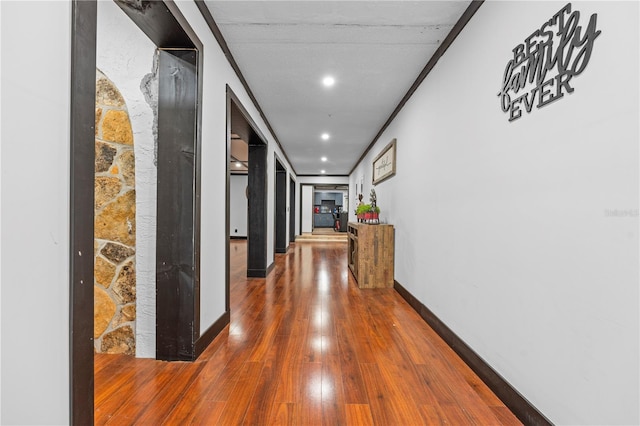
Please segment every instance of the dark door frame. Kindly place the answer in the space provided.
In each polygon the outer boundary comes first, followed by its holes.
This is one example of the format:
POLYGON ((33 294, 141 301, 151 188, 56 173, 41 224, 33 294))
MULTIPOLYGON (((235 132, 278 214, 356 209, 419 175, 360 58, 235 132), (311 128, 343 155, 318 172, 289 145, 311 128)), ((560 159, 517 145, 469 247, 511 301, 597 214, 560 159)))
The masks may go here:
MULTIPOLYGON (((248 192, 247 255, 247 277, 266 277, 276 263, 267 264, 267 212, 268 182, 267 158, 268 146, 265 138, 233 90, 227 85, 226 89, 227 99, 227 133, 226 174, 227 178, 226 191, 226 211, 228 217, 230 208, 230 157, 231 135, 232 131, 237 134, 248 143, 249 160, 248 165, 248 192)), ((230 219, 226 217, 226 233, 227 241, 230 241, 230 219)), ((228 271, 230 258, 228 252, 229 248, 227 243, 226 263, 228 271)), ((229 278, 229 272, 227 271, 226 285, 228 294, 230 287, 229 278)), ((231 305, 227 293, 227 306, 231 305)))
POLYGON ((126 0, 115 0, 117 4, 160 50, 158 74, 159 88, 158 117, 158 159, 156 273, 156 359, 194 361, 199 354, 196 348, 202 348, 202 343, 196 344, 200 336, 200 165, 202 106, 202 61, 199 56, 204 46, 173 1, 143 1, 139 3, 132 3, 126 0))
POLYGON ((295 242, 296 233, 295 220, 296 215, 295 214, 296 210, 295 205, 296 195, 295 190, 296 192, 296 182, 292 175, 288 175, 290 176, 290 201, 289 203, 290 207, 289 218, 290 222, 289 231, 289 242, 291 243, 295 242))
MULTIPOLYGON (((95 125, 95 82, 97 23, 97 0, 72 0, 71 57, 71 83, 70 102, 71 106, 70 139, 70 286, 69 340, 70 423, 74 425, 92 424, 94 419, 93 322, 93 252, 94 226, 94 173, 95 151, 94 147, 95 125)), ((202 45, 177 6, 170 0, 158 1, 144 1, 134 4, 121 1, 115 1, 160 49, 189 49, 201 52, 202 45)), ((195 186, 193 219, 194 225, 194 273, 199 280, 199 210, 199 160, 201 111, 198 107, 194 112, 196 129, 194 146, 195 176, 195 186)), ((196 105, 201 105, 202 87, 201 61, 196 61, 198 68, 197 94, 196 105)), ((195 320, 199 319, 197 298, 199 281, 195 282, 194 303, 190 304, 195 320)), ((193 333, 199 336, 199 329, 193 333)))
POLYGON ((158 67, 159 90, 158 115, 163 119, 158 120, 157 194, 156 277, 156 359, 169 361, 174 360, 191 361, 196 358, 195 343, 200 335, 199 265, 200 261, 198 238, 200 233, 197 203, 200 188, 196 181, 199 171, 199 149, 196 134, 198 127, 196 119, 197 106, 198 76, 197 70, 198 58, 197 51, 181 49, 159 50, 158 67))
POLYGON ((286 196, 287 192, 287 171, 282 161, 276 153, 274 153, 274 234, 274 253, 286 253, 288 249, 287 228, 286 226, 287 212, 286 206, 287 202, 286 196))
POLYGON ((95 82, 97 23, 97 1, 73 0, 72 5, 71 49, 70 138, 70 284, 69 317, 70 323, 69 346, 70 424, 75 425, 86 425, 93 424, 94 414, 94 355, 93 336, 94 294, 94 258, 93 253, 94 229, 95 97, 96 87, 95 82))

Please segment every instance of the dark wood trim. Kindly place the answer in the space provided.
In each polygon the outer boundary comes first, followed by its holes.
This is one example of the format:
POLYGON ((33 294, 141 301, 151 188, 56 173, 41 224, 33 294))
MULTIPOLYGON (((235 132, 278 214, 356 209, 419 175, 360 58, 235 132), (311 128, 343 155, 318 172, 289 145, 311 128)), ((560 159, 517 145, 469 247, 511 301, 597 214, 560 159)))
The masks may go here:
POLYGON ((158 155, 156 274, 156 359, 170 361, 176 360, 189 361, 195 360, 195 341, 200 336, 199 321, 200 317, 199 294, 199 260, 200 254, 197 224, 198 206, 196 182, 198 159, 198 125, 197 121, 198 93, 202 89, 198 85, 198 51, 193 49, 160 49, 158 64, 159 95, 158 100, 158 155))
POLYGON ((248 239, 247 254, 247 270, 265 270, 268 262, 268 198, 269 194, 268 181, 268 146, 253 133, 248 146, 249 161, 248 188, 248 197, 247 201, 248 207, 247 234, 248 239))
POLYGON ((131 2, 124 0, 116 0, 117 4, 160 50, 159 91, 158 114, 163 118, 158 125, 158 227, 156 261, 157 270, 156 283, 156 358, 166 360, 195 360, 195 343, 200 333, 200 244, 201 222, 200 193, 202 98, 202 61, 200 55, 203 45, 178 7, 172 0, 131 2), (186 94, 185 90, 175 90, 176 80, 194 93, 186 94), (184 206, 189 206, 189 217, 184 216, 184 206), (173 69, 180 71, 174 79, 173 69), (182 210, 176 210, 176 205, 182 206, 182 210))
POLYGON ((93 334, 94 299, 94 240, 95 120, 95 83, 97 24, 97 2, 93 0, 74 0, 72 4, 70 121, 70 216, 69 269, 70 273, 69 310, 69 376, 70 384, 69 394, 70 425, 88 425, 94 422, 94 357, 93 334))
POLYGON ((229 238, 233 240, 233 239, 240 240, 247 240, 247 237, 245 236, 230 236, 229 238))
POLYGON ((196 360, 202 353, 211 343, 223 330, 230 322, 230 313, 228 310, 217 320, 196 340, 195 347, 195 354, 196 360))
POLYGON ((154 1, 147 1, 134 2, 127 0, 115 0, 116 3, 130 18, 149 38, 158 48, 167 49, 195 49, 202 50, 202 44, 184 17, 179 9, 172 0, 154 1))
MULTIPOLYGON (((254 95, 248 83, 244 77, 231 52, 218 26, 206 5, 204 0, 194 0, 197 6, 224 54, 235 73, 264 122, 272 136, 291 168, 295 174, 295 170, 292 164, 271 125, 254 95)), ((267 140, 263 137, 265 141, 267 140)))
MULTIPOLYGON (((182 13, 179 7, 175 4, 174 0, 162 0, 165 5, 167 10, 173 17, 179 26, 179 30, 184 33, 185 36, 182 41, 182 45, 176 46, 179 48, 185 48, 190 41, 192 43, 194 48, 202 53, 204 46, 187 19, 182 13)), ((169 47, 158 44, 157 45, 162 48, 167 48, 169 47)), ((199 72, 202 74, 201 62, 200 62, 199 72)))
MULTIPOLYGON (((197 97, 196 114, 196 137, 194 150, 195 156, 194 199, 194 233, 193 237, 194 251, 194 271, 195 277, 194 300, 194 316, 193 321, 196 332, 200 331, 201 304, 200 300, 201 288, 201 186, 202 120, 203 90, 203 62, 201 54, 204 47, 202 43, 186 18, 173 0, 163 0, 169 13, 173 16, 181 31, 185 33, 188 40, 184 40, 185 45, 190 41, 196 49, 196 56, 197 97)), ((200 355, 196 353, 194 360, 200 355)))
POLYGON ((354 165, 349 173, 350 176, 362 161, 398 114, 407 102, 422 83, 438 61, 444 54, 466 25, 484 2, 484 0, 473 0, 446 37, 423 69, 407 92, 378 132, 369 145, 354 165))
POLYGON ((394 288, 403 298, 414 310, 420 314, 421 310, 424 305, 399 283, 398 281, 394 280, 394 288))
MULTIPOLYGON (((245 133, 244 137, 248 145, 249 158, 248 165, 248 184, 249 195, 248 199, 247 258, 247 277, 265 277, 267 260, 267 204, 268 190, 267 179, 268 175, 267 164, 268 145, 257 126, 228 84, 226 87, 228 131, 227 138, 227 175, 229 175, 230 163, 230 138, 231 132, 238 133, 245 133)), ((227 193, 231 190, 228 182, 227 193)), ((231 235, 228 227, 227 236, 231 235)))
POLYGON ((200 330, 200 304, 201 164, 200 153, 201 149, 203 68, 200 53, 204 46, 187 20, 172 0, 131 2, 127 0, 114 1, 160 50, 160 64, 173 62, 176 70, 180 69, 179 80, 195 91, 195 102, 185 97, 183 91, 173 90, 174 78, 165 71, 159 71, 159 115, 166 117, 158 123, 158 168, 165 171, 158 174, 158 219, 159 227, 156 257, 157 274, 156 279, 156 358, 167 360, 194 360, 195 342, 200 330), (176 204, 191 207, 191 219, 185 218, 181 212, 175 212, 176 204), (191 168, 190 173, 184 173, 189 163, 191 168), (184 180, 192 179, 188 185, 184 185, 184 180), (185 161, 173 161, 190 157, 185 161), (176 221, 182 222, 175 228, 176 221))
MULTIPOLYGON (((267 144, 267 141, 256 122, 253 119, 249 113, 231 87, 227 83, 226 88, 226 92, 233 102, 233 103, 237 108, 254 133, 262 140, 264 144, 267 144)), ((247 139, 251 136, 248 135, 243 136, 247 139)), ((250 143, 246 139, 245 142, 250 143)))
POLYGON ((247 277, 260 278, 265 278, 272 272, 275 267, 275 261, 274 261, 265 269, 248 269, 247 272, 247 277))
POLYGON ((288 244, 286 223, 287 217, 286 204, 287 206, 287 182, 288 172, 278 154, 274 152, 274 233, 273 244, 275 253, 286 253, 288 244))
POLYGON ((225 235, 227 238, 227 242, 225 245, 225 311, 230 313, 230 261, 231 263, 229 238, 231 237, 230 226, 230 195, 231 175, 230 170, 232 122, 231 121, 232 99, 232 95, 235 96, 227 84, 225 94, 225 103, 226 107, 225 111, 226 117, 225 141, 226 151, 225 196, 225 235))
POLYGON ((295 216, 296 209, 295 204, 296 198, 295 193, 296 195, 296 182, 293 175, 289 174, 289 190, 290 194, 289 199, 289 204, 290 208, 289 217, 290 222, 289 229, 289 243, 295 242, 296 231, 295 228, 295 216))
POLYGON ((288 251, 289 246, 288 248, 288 246, 284 248, 277 248, 275 249, 275 253, 280 254, 286 254, 288 251))
POLYGON ((268 275, 268 271, 265 269, 247 269, 247 277, 254 278, 264 278, 268 275))
MULTIPOLYGON (((204 72, 203 67, 202 53, 204 46, 186 18, 173 0, 163 0, 169 15, 172 15, 180 29, 175 31, 180 31, 184 33, 186 37, 182 41, 185 47, 190 41, 196 50, 197 88, 196 127, 196 138, 194 150, 195 155, 194 200, 194 214, 193 218, 194 222, 194 267, 195 277, 194 302, 194 328, 198 333, 200 329, 200 316, 201 307, 200 303, 201 275, 201 257, 200 253, 201 245, 201 171, 202 129, 203 81, 204 72)), ((167 47, 158 45, 160 47, 166 48, 167 47)))
POLYGON ((460 357, 516 416, 521 421, 526 425, 549 426, 553 424, 498 373, 429 309, 399 283, 394 280, 394 288, 423 319, 460 357))

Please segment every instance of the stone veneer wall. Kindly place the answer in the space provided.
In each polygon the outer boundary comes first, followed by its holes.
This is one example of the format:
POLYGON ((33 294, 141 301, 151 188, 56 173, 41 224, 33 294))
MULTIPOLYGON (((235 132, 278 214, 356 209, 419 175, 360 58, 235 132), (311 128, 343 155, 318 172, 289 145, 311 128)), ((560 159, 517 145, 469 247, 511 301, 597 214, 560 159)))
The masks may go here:
POLYGON ((135 356, 136 283, 135 262, 136 221, 135 169, 132 128, 124 99, 113 83, 100 71, 96 69, 96 117, 95 164, 95 236, 94 249, 95 253, 94 274, 94 343, 96 352, 107 353, 122 353, 135 356))

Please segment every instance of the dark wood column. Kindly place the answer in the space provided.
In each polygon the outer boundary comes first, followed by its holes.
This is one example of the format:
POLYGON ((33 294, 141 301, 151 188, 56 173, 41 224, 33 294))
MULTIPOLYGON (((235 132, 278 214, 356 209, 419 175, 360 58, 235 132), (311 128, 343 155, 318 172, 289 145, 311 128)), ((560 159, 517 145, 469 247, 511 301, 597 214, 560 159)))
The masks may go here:
POLYGON ((94 207, 94 185, 95 92, 97 5, 96 1, 85 1, 75 0, 72 5, 71 72, 70 175, 70 301, 69 365, 70 369, 70 424, 75 425, 93 424, 94 416, 94 354, 93 337, 94 291, 93 283, 94 269, 93 243, 94 229, 93 211, 94 207))
POLYGON ((257 135, 251 134, 249 142, 248 203, 248 241, 247 264, 247 277, 266 277, 267 273, 267 190, 267 147, 257 135))
POLYGON ((296 234, 295 221, 295 199, 296 201, 295 193, 295 189, 296 183, 294 179, 290 179, 290 213, 289 211, 290 219, 290 223, 289 230, 290 228, 289 237, 289 242, 294 242, 296 234))
POLYGON ((158 145, 158 169, 156 275, 157 294, 156 303, 156 358, 164 360, 195 360, 194 345, 199 333, 199 288, 196 273, 195 220, 195 186, 197 74, 196 70, 197 54, 195 50, 161 50, 159 60, 158 145))
POLYGON ((274 208, 275 226, 274 235, 275 253, 286 253, 288 248, 286 221, 287 217, 286 206, 287 178, 287 174, 286 170, 276 156, 275 161, 275 197, 274 208))

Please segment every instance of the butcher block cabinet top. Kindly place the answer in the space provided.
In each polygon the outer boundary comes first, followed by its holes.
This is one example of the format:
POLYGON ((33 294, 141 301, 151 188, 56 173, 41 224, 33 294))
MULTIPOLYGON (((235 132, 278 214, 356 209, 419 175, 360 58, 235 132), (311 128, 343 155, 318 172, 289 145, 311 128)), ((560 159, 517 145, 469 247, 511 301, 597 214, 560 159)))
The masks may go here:
POLYGON ((348 259, 348 265, 360 288, 392 288, 394 284, 394 229, 392 224, 370 224, 349 222, 347 228, 349 240, 348 259))

